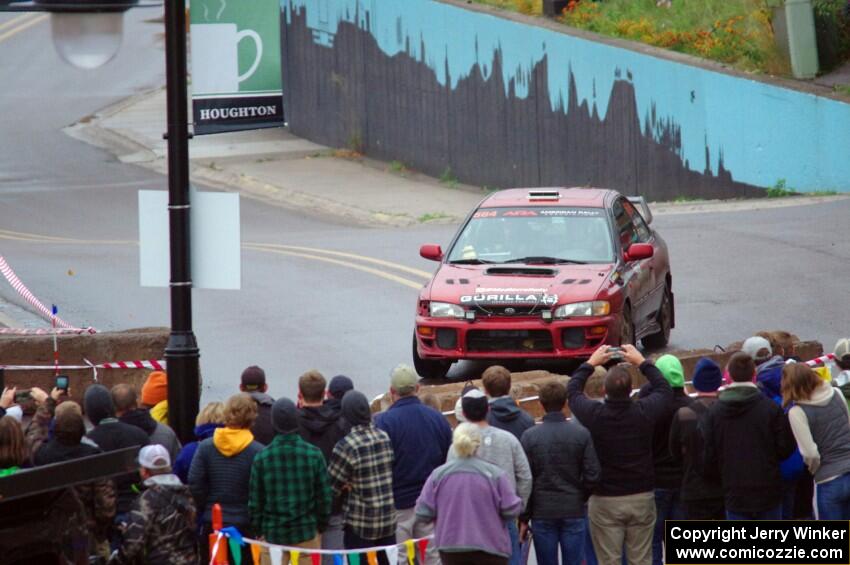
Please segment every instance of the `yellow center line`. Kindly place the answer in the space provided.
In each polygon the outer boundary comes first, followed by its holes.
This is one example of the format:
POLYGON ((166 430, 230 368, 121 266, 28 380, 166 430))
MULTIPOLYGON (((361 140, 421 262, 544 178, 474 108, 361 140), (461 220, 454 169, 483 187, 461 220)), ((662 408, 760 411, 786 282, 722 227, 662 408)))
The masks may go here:
POLYGON ((46 20, 49 16, 48 14, 43 14, 31 19, 24 22, 19 26, 8 31, 0 35, 0 43, 10 38, 18 33, 27 29, 41 22, 46 20))
POLYGON ((423 284, 390 273, 369 267, 353 263, 332 258, 291 251, 261 247, 250 244, 244 244, 244 248, 258 251, 302 258, 328 263, 368 273, 400 284, 415 289, 420 289, 423 284))
POLYGON ((384 260, 352 253, 298 246, 262 243, 244 243, 255 248, 262 247, 269 249, 276 249, 296 251, 303 251, 348 258, 383 266, 414 275, 430 280, 432 274, 422 270, 410 267, 389 261, 384 260))
POLYGON ((22 22, 33 17, 35 15, 32 13, 24 13, 16 16, 4 22, 0 23, 0 30, 2 30, 9 27, 22 22))

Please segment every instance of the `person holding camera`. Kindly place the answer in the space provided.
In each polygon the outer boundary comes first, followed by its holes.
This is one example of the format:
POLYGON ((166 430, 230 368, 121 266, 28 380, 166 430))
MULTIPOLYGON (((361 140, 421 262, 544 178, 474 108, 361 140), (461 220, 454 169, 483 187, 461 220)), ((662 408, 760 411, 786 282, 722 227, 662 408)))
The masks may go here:
POLYGON ((623 360, 639 369, 649 383, 648 394, 635 401, 631 401, 632 379, 629 370, 624 364, 617 364, 608 369, 604 379, 605 400, 601 403, 587 398, 583 391, 586 382, 597 366, 607 365, 619 351, 603 344, 573 374, 566 388, 570 410, 589 431, 601 466, 601 477, 589 500, 588 511, 592 541, 598 562, 604 565, 621 565, 624 545, 628 563, 636 565, 649 565, 652 561, 652 539, 656 515, 654 495, 653 434, 656 423, 668 413, 673 394, 670 386, 658 368, 631 345, 624 345, 621 351, 623 360))

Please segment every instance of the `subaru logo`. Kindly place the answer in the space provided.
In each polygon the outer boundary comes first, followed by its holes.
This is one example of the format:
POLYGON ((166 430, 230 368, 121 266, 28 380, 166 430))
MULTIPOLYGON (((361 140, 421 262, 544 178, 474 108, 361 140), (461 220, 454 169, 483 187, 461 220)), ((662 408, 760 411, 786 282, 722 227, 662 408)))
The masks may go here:
POLYGON ((516 309, 512 307, 506 307, 504 311, 506 315, 513 315, 516 313, 516 309))

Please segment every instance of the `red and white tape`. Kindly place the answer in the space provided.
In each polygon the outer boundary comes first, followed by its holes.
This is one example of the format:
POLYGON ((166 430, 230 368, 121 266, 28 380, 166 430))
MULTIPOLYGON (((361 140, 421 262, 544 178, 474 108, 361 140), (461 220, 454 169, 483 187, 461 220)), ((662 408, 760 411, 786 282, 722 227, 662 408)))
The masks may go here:
POLYGON ((824 364, 828 361, 835 359, 835 355, 831 353, 828 353, 824 355, 808 361, 806 361, 806 364, 812 367, 818 366, 819 365, 824 364))
POLYGON ((92 328, 80 329, 53 315, 52 311, 45 306, 26 286, 18 277, 6 261, 3 256, 0 256, 0 272, 18 294, 31 305, 48 321, 55 321, 55 325, 59 328, 76 331, 92 333, 97 332, 92 328))
MULTIPOLYGON (((66 370, 105 369, 115 370, 124 369, 146 369, 164 371, 167 363, 163 360, 133 360, 131 361, 110 362, 98 364, 74 365, 60 365, 59 370, 66 370)), ((29 371, 40 370, 55 370, 55 365, 0 365, 0 369, 12 371, 17 370, 25 370, 29 371)))
POLYGON ((71 335, 92 334, 97 333, 95 329, 89 328, 81 329, 83 328, 40 328, 36 329, 20 328, 0 328, 0 335, 71 335))

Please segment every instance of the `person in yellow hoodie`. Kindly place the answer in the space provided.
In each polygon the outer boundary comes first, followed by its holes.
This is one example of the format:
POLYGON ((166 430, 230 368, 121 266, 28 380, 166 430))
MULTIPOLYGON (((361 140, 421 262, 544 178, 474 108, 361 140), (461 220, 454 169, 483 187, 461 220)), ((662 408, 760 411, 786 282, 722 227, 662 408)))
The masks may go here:
POLYGON ((167 374, 162 371, 154 371, 149 374, 142 388, 141 395, 141 399, 142 407, 148 409, 151 416, 155 421, 165 425, 169 425, 168 418, 168 405, 167 374))
MULTIPOLYGON (((212 506, 216 503, 221 504, 224 527, 233 526, 249 538, 254 534, 250 529, 250 516, 248 507, 250 474, 254 457, 265 447, 255 440, 250 430, 257 416, 257 405, 248 394, 241 393, 228 398, 224 408, 225 427, 215 430, 213 437, 202 441, 199 445, 189 471, 188 483, 199 512, 202 516, 201 556, 209 556, 208 535, 212 532, 211 517, 212 506)), ((247 545, 243 547, 242 564, 252 564, 251 553, 247 545)))

